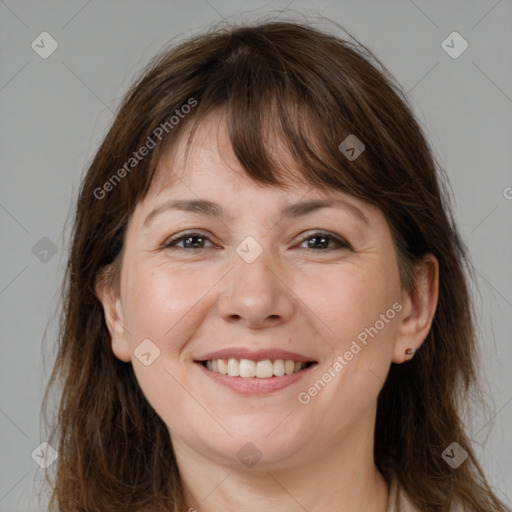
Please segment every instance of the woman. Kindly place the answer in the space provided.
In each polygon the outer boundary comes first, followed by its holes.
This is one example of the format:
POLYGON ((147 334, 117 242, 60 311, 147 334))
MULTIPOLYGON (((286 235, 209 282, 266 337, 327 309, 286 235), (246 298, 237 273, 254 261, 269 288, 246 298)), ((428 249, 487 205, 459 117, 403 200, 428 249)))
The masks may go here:
POLYGON ((276 22, 242 27, 228 27, 195 37, 158 56, 128 93, 81 186, 67 271, 59 351, 49 386, 62 385, 59 415, 51 439, 60 447, 51 506, 55 510, 191 511, 255 510, 490 511, 507 511, 486 481, 464 429, 459 404, 475 383, 475 341, 465 267, 465 250, 456 231, 431 151, 399 88, 369 51, 306 25, 276 22))

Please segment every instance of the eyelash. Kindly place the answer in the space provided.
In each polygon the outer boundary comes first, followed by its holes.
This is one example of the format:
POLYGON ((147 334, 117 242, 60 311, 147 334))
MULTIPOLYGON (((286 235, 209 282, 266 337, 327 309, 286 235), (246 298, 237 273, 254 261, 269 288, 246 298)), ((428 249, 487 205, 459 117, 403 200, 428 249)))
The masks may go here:
MULTIPOLYGON (((320 252, 324 252, 336 250, 353 250, 349 243, 340 238, 327 232, 319 231, 311 234, 301 240, 301 243, 316 237, 325 238, 329 241, 332 241, 339 245, 338 249, 334 248, 320 250, 320 252)), ((177 237, 167 240, 161 248, 168 249, 177 248, 189 251, 192 248, 177 247, 176 243, 191 237, 201 237, 202 239, 211 241, 209 237, 199 232, 191 231, 192 232, 187 232, 177 237)), ((196 251, 208 249, 207 247, 203 248, 195 249, 196 251)), ((320 249, 309 249, 317 252, 320 249)))

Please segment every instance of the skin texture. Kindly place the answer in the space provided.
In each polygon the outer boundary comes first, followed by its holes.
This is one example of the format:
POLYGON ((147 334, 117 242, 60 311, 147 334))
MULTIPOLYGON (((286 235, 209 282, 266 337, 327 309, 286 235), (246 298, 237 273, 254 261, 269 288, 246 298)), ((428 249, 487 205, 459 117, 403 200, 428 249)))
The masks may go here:
POLYGON ((378 207, 338 191, 326 193, 291 179, 286 189, 259 185, 248 179, 234 155, 221 117, 212 116, 201 124, 188 159, 184 160, 185 137, 181 137, 160 161, 159 170, 147 196, 136 206, 127 228, 121 271, 120 297, 98 280, 95 291, 103 304, 114 353, 120 360, 131 363, 144 395, 169 428, 188 506, 202 511, 229 510, 363 510, 385 511, 389 491, 373 460, 373 436, 377 397, 392 362, 401 363, 410 359, 404 352, 409 347, 419 348, 429 330, 437 301, 438 264, 430 254, 418 268, 418 289, 408 294, 400 285, 397 256, 387 221, 378 207), (211 351, 231 347, 259 349, 277 348, 297 352, 319 363, 303 378, 282 390, 257 396, 243 396, 210 380, 193 360, 211 351), (343 355, 361 332, 377 323, 397 303, 401 310, 358 352, 328 384, 305 405, 297 399, 334 364, 338 354, 343 355), (168 199, 201 199, 218 202, 226 211, 224 220, 174 209, 157 215, 144 227, 146 215, 168 199), (285 206, 303 199, 339 198, 360 209, 369 222, 365 223, 348 208, 323 208, 294 219, 283 219, 279 211, 285 206), (246 263, 235 250, 247 236, 252 236, 264 251, 253 263, 246 263), (203 249, 187 248, 184 240, 172 248, 162 248, 169 237, 195 230, 207 238, 195 242, 203 249), (151 339, 161 354, 147 367, 133 353, 143 339, 151 339), (261 452, 261 460, 247 468, 236 454, 249 441, 261 452), (326 232, 349 243, 352 249, 330 242, 329 248, 314 248, 317 231, 326 232))

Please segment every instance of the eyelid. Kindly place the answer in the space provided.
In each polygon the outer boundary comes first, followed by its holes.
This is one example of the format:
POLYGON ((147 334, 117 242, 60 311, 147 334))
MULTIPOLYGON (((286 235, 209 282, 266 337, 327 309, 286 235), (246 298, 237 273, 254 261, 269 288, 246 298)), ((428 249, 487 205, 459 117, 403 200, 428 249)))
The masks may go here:
MULTIPOLYGON (((345 248, 353 251, 353 248, 349 242, 345 238, 341 236, 326 230, 320 229, 314 229, 300 235, 299 243, 302 243, 307 240, 316 236, 324 236, 335 242, 340 246, 338 249, 345 248)), ((336 250, 336 248, 332 249, 325 249, 323 252, 326 252, 336 250)))
MULTIPOLYGON (((327 252, 335 250, 348 249, 353 251, 353 248, 349 242, 343 237, 326 230, 318 229, 313 229, 301 234, 299 239, 296 236, 297 243, 301 244, 311 238, 318 236, 324 236, 330 240, 338 244, 338 248, 324 249, 325 250, 308 249, 318 252, 327 252)), ((213 244, 211 235, 200 229, 191 230, 179 233, 169 238, 162 244, 162 248, 176 247, 172 245, 183 240, 190 236, 200 236, 207 240, 213 244)), ((208 249, 211 247, 204 247, 206 248, 192 249, 194 251, 208 249)), ((178 248, 186 250, 186 248, 178 247, 178 248)), ((300 249, 306 249, 308 248, 299 248, 300 249)))
POLYGON ((194 229, 196 230, 191 230, 183 232, 178 233, 166 239, 162 244, 162 248, 170 247, 172 243, 179 242, 187 237, 192 236, 201 236, 206 239, 213 243, 211 239, 211 235, 204 231, 200 229, 194 229))

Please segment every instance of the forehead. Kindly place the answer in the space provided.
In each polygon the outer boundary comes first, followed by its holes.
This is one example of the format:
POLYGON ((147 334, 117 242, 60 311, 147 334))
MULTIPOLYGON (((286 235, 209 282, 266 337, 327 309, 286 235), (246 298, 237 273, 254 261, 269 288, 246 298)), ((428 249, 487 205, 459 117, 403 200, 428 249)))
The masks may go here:
MULTIPOLYGON (((137 222, 144 230, 148 229, 154 219, 162 213, 170 210, 194 213, 230 222, 247 214, 259 218, 259 212, 274 215, 283 220, 297 219, 323 208, 339 208, 351 214, 366 226, 371 224, 368 215, 373 206, 368 204, 365 212, 361 202, 347 194, 337 191, 326 192, 315 188, 310 185, 298 184, 288 180, 280 187, 256 182, 247 175, 233 153, 224 155, 222 151, 222 143, 207 144, 208 138, 215 142, 219 138, 204 137, 187 159, 183 159, 183 148, 174 151, 160 162, 160 182, 138 207, 141 213, 137 222)), ((228 142, 226 149, 231 149, 228 142)))
POLYGON ((154 177, 147 195, 137 208, 145 219, 137 221, 144 230, 157 210, 175 208, 169 203, 182 202, 178 209, 191 212, 202 213, 225 220, 237 218, 245 212, 267 211, 292 219, 314 211, 324 206, 338 207, 353 214, 366 225, 370 224, 369 217, 381 213, 378 207, 343 191, 313 184, 303 176, 290 154, 278 138, 268 139, 271 156, 278 162, 277 184, 262 183, 251 177, 235 155, 231 142, 225 117, 215 110, 199 122, 196 130, 190 138, 190 124, 183 127, 182 131, 161 154, 154 177), (334 204, 318 204, 329 200, 334 204))
POLYGON ((241 164, 235 154, 231 142, 225 117, 215 110, 198 123, 197 129, 190 138, 190 124, 170 143, 162 153, 158 162, 156 172, 148 192, 149 197, 160 195, 166 190, 188 189, 192 195, 196 190, 211 191, 240 192, 244 189, 264 190, 271 191, 278 195, 291 194, 303 195, 305 191, 317 188, 319 192, 321 187, 315 187, 306 181, 299 171, 291 156, 282 143, 276 140, 269 142, 269 152, 280 164, 277 172, 280 183, 270 185, 258 182, 250 177, 241 164))

